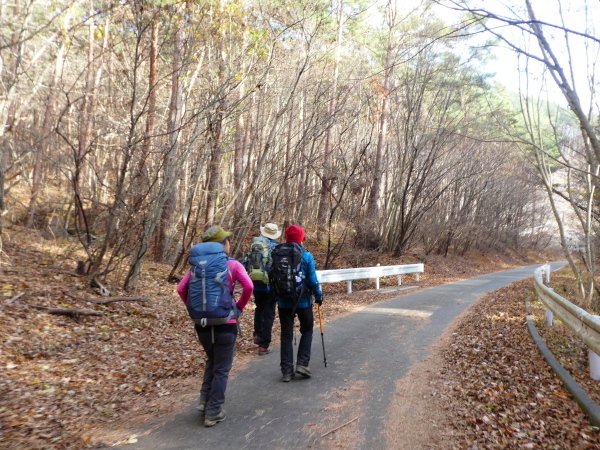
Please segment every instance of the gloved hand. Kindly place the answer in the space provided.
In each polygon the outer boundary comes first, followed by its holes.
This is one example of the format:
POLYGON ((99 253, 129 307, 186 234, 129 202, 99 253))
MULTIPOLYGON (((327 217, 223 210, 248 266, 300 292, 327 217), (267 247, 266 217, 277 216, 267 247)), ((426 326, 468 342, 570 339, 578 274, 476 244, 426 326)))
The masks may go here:
POLYGON ((317 305, 322 305, 323 299, 322 293, 321 295, 316 295, 315 298, 315 303, 319 304, 317 305))

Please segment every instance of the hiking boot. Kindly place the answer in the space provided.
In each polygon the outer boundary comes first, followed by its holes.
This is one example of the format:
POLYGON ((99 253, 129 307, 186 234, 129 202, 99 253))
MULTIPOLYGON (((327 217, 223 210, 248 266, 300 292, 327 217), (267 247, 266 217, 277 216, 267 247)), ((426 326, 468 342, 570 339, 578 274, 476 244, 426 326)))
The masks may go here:
POLYGON ((253 336, 253 343, 257 345, 259 344, 259 337, 257 333, 254 333, 253 336))
POLYGON ((296 373, 300 375, 304 378, 309 378, 313 375, 312 374, 308 366, 302 366, 298 365, 296 368, 296 373))
POLYGON ((226 417, 224 410, 221 410, 217 415, 213 416, 206 415, 204 423, 205 427, 211 427, 218 423, 223 421, 226 417))
POLYGON ((269 354, 272 350, 269 348, 267 348, 259 347, 258 352, 259 355, 263 356, 269 354))
POLYGON ((200 399, 197 408, 197 410, 201 412, 202 413, 206 412, 205 411, 207 401, 200 399))
POLYGON ((292 371, 292 373, 283 374, 282 379, 283 382, 290 382, 294 376, 295 375, 292 371))

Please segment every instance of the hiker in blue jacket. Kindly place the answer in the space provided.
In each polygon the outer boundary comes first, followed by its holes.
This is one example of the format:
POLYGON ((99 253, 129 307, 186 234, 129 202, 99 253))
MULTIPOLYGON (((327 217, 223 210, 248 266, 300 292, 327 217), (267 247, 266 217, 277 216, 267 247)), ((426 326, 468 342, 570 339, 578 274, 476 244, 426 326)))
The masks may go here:
MULTIPOLYGON (((254 317, 254 334, 253 332, 254 344, 258 344, 258 354, 262 356, 269 354, 271 350, 270 346, 272 338, 272 330, 275 317, 275 310, 276 302, 272 290, 269 285, 253 279, 254 288, 253 292, 256 307, 254 317)), ((266 223, 264 227, 260 227, 261 235, 269 241, 269 254, 277 243, 276 240, 280 237, 282 232, 276 224, 270 223, 266 223)))
POLYGON ((305 378, 310 378, 312 374, 309 365, 311 353, 314 319, 312 305, 314 300, 318 305, 322 304, 323 298, 322 291, 316 275, 316 265, 313 255, 302 246, 305 236, 304 230, 300 226, 292 225, 285 230, 285 237, 286 243, 294 243, 298 245, 302 252, 300 267, 301 277, 303 281, 302 293, 299 299, 295 300, 288 298, 283 298, 276 293, 281 330, 281 360, 282 382, 290 382, 296 373, 305 378), (296 361, 296 369, 294 370, 293 340, 294 328, 294 320, 297 315, 299 321, 301 337, 298 346, 296 361))

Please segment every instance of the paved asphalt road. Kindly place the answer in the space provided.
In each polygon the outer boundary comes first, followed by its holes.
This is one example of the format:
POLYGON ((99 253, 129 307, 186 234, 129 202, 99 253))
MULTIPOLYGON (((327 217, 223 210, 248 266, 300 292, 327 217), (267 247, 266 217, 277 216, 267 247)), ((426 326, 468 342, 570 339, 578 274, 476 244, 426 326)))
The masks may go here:
MULTIPOLYGON (((496 290, 513 282, 532 275, 536 265, 483 276, 464 281, 424 290, 375 305, 328 323, 324 331, 328 367, 324 367, 321 339, 317 321, 313 339, 312 378, 308 380, 296 378, 289 383, 281 383, 277 348, 269 355, 254 360, 234 378, 230 378, 226 398, 227 419, 211 428, 203 428, 203 417, 195 409, 197 398, 193 400, 188 409, 143 437, 135 445, 127 445, 126 449, 287 449, 320 448, 321 433, 311 432, 310 424, 319 423, 328 413, 324 409, 332 394, 341 388, 357 383, 368 390, 365 400, 356 404, 357 425, 364 437, 361 449, 379 449, 385 447, 385 440, 381 437, 385 416, 398 379, 402 379, 411 366, 428 355, 427 347, 434 343, 452 321, 467 307, 485 293, 496 290)), ((553 271, 563 263, 552 264, 553 271)), ((155 428, 153 424, 148 424, 147 429, 155 428)), ((326 298, 323 310, 326 315, 326 298)))

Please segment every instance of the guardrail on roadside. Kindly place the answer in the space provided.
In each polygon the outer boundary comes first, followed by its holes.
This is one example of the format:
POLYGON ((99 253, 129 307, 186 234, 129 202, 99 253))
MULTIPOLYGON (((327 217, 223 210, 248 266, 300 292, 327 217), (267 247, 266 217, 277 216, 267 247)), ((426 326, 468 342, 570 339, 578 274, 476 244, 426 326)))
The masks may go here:
POLYGON ((546 283, 550 282, 550 264, 542 266, 534 271, 534 287, 539 299, 546 305, 546 322, 548 326, 552 326, 553 322, 553 315, 558 316, 563 323, 575 333, 588 347, 588 353, 590 364, 590 377, 595 380, 600 380, 600 332, 600 316, 591 314, 575 305, 559 295, 551 288, 544 285, 543 277, 546 276, 546 283))
POLYGON ((389 276, 398 276, 398 286, 402 286, 402 281, 401 276, 407 274, 415 274, 416 281, 419 281, 419 274, 424 272, 424 264, 413 264, 411 265, 377 266, 375 267, 359 268, 324 270, 317 270, 317 277, 320 283, 332 283, 336 282, 347 281, 348 285, 347 293, 352 293, 352 281, 363 279, 376 279, 376 289, 379 289, 379 278, 389 276))

